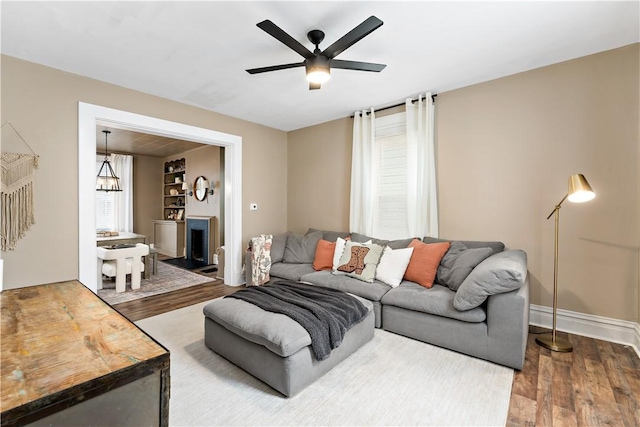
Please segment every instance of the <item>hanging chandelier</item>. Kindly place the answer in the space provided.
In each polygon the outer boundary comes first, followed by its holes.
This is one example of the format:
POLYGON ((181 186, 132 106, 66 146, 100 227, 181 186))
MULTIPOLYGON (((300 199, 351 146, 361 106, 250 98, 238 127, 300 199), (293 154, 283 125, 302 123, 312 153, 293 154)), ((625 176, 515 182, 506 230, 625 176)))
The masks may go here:
POLYGON ((103 191, 107 192, 112 191, 122 191, 119 184, 119 179, 116 175, 108 159, 109 153, 108 154, 107 138, 111 131, 107 130, 102 131, 105 135, 105 157, 99 172, 97 176, 96 189, 98 191, 103 191))

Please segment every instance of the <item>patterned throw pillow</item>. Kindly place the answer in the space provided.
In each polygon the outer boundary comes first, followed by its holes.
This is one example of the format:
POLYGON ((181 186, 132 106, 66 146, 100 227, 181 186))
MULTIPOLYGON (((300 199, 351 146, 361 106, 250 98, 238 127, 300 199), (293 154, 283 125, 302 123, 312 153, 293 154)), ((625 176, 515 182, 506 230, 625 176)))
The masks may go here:
POLYGON ((366 244, 351 242, 346 242, 344 250, 339 261, 338 266, 334 274, 343 274, 372 284, 375 277, 375 272, 383 250, 382 246, 375 244, 366 244))

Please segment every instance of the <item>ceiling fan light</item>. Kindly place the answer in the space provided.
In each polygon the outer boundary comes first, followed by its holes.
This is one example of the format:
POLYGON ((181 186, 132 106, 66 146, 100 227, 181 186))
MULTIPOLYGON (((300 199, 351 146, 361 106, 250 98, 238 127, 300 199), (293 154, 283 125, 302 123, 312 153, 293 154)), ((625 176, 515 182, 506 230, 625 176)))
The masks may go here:
POLYGON ((320 84, 324 83, 329 80, 330 76, 329 69, 324 67, 312 67, 307 72, 307 80, 311 83, 315 83, 320 84))

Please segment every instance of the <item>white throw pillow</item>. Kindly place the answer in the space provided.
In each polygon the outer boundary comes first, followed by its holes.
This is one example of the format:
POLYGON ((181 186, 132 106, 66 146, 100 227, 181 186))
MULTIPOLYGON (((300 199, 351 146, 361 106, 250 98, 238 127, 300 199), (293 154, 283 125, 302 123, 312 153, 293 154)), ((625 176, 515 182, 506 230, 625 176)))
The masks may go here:
POLYGON ((385 246, 384 250, 376 271, 376 279, 394 288, 398 286, 401 282, 408 266, 413 252, 414 247, 393 250, 389 246, 385 246))
POLYGON ((346 240, 342 239, 343 238, 338 237, 336 241, 336 246, 334 251, 333 260, 333 266, 332 270, 335 272, 337 269, 339 265, 339 261, 342 254, 346 245, 346 240))

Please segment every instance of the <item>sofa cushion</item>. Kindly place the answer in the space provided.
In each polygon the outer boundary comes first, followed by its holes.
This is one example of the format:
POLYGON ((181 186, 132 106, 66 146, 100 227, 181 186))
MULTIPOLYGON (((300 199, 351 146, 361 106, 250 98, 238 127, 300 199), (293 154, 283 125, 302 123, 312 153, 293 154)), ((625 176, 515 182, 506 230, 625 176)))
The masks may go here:
MULTIPOLYGON (((503 251, 505 247, 504 243, 500 242, 484 241, 459 241, 463 244, 470 249, 490 247, 493 251, 494 254, 498 253, 503 251)), ((425 237, 421 240, 425 243, 452 242, 451 240, 429 237, 425 237)))
POLYGON ((527 276, 527 254, 521 250, 507 250, 491 256, 480 263, 463 282, 457 292, 454 301, 454 307, 462 311, 472 309, 479 306, 486 300, 488 296, 511 291, 521 287, 527 276))
POLYGON ((229 298, 220 298, 206 305, 203 309, 204 315, 237 335, 247 340, 263 346, 282 357, 286 357, 311 344, 311 338, 308 332, 297 322, 285 315, 265 311, 258 307, 245 301, 229 298))
POLYGON ((374 244, 359 243, 348 241, 339 262, 339 265, 335 274, 343 273, 351 277, 370 283, 374 281, 377 266, 383 251, 382 246, 374 244))
POLYGON ((308 234, 319 231, 322 233, 322 239, 326 240, 330 242, 334 242, 336 241, 338 237, 343 238, 343 239, 349 236, 351 234, 348 232, 338 232, 334 231, 320 230, 312 228, 309 228, 305 235, 308 234))
POLYGON ((313 264, 313 269, 317 271, 326 270, 331 270, 333 267, 333 258, 335 251, 336 246, 336 242, 330 242, 326 240, 320 239, 317 244, 315 256, 313 264))
POLYGON ((272 263, 282 262, 284 258, 284 255, 287 239, 289 232, 282 234, 273 236, 272 243, 270 250, 271 260, 272 263))
POLYGON ((415 282, 427 288, 432 287, 440 261, 451 245, 449 242, 426 244, 415 238, 408 246, 414 248, 411 259, 404 276, 406 280, 415 282))
POLYGON ((397 287, 401 283, 411 258, 413 252, 413 248, 393 249, 385 245, 382 256, 376 270, 376 279, 392 287, 397 287))
POLYGON ((379 301, 391 288, 387 285, 379 281, 375 280, 371 283, 364 282, 360 280, 344 275, 335 275, 328 271, 321 271, 305 275, 300 278, 300 281, 307 282, 315 285, 344 291, 367 299, 371 301, 379 301))
POLYGON ((318 231, 305 235, 289 234, 288 233, 283 262, 288 263, 312 264, 314 260, 316 247, 318 242, 322 237, 322 232, 318 231))
POLYGON ((279 278, 297 281, 304 275, 315 271, 312 266, 312 264, 300 264, 278 263, 272 263, 270 270, 270 275, 272 279, 279 278))
POLYGON ((436 277, 436 282, 441 285, 446 286, 456 292, 464 280, 477 265, 492 254, 492 248, 482 248, 468 249, 463 243, 455 241, 451 243, 451 246, 440 262, 436 277))
POLYGON ((384 295, 381 301, 383 305, 387 305, 394 306, 414 311, 436 315, 472 323, 482 322, 486 320, 486 312, 484 307, 479 307, 466 311, 459 311, 454 308, 454 304, 455 292, 443 286, 437 284, 430 288, 426 288, 413 282, 407 281, 403 281, 399 287, 392 289, 384 295))
MULTIPOLYGON (((246 301, 230 298, 219 298, 204 306, 203 311, 205 316, 237 335, 249 341, 263 346, 281 357, 288 357, 303 348, 311 345, 311 338, 308 332, 298 322, 283 314, 268 312, 246 301)), ((364 306, 369 314, 373 309, 373 304, 369 301, 355 296, 364 306)))
POLYGON ((388 240, 378 239, 371 237, 358 233, 351 233, 351 240, 359 243, 364 243, 370 241, 381 246, 388 246, 393 249, 407 248, 411 242, 412 242, 413 238, 402 239, 396 240, 388 240))

